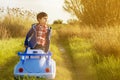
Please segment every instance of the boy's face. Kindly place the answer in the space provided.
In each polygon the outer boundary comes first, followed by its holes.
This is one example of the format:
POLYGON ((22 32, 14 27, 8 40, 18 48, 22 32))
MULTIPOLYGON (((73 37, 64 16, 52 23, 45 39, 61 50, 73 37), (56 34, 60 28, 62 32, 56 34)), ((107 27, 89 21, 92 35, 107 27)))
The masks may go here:
POLYGON ((42 17, 41 19, 38 19, 38 22, 42 25, 46 25, 47 23, 48 16, 44 16, 46 17, 42 17))

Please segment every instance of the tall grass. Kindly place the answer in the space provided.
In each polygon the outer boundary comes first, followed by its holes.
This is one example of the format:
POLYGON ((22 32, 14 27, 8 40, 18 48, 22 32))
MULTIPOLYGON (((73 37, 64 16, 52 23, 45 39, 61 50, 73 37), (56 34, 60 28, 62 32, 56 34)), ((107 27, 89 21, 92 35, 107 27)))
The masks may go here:
POLYGON ((19 59, 19 57, 17 57, 17 52, 20 51, 24 50, 23 47, 22 43, 23 45, 23 39, 17 38, 19 39, 14 39, 0 40, 0 80, 13 80, 13 70, 14 66, 17 62, 19 59))
POLYGON ((120 27, 116 25, 116 26, 111 27, 107 26, 105 28, 101 28, 96 30, 95 33, 92 34, 92 40, 91 38, 93 45, 93 46, 95 50, 98 54, 95 54, 95 57, 93 59, 95 63, 95 68, 97 73, 98 79, 99 80, 118 80, 120 79, 119 75, 120 77, 120 63, 119 65, 120 61, 120 44, 119 40, 120 34, 119 29, 120 31, 120 27))
POLYGON ((11 37, 16 38, 17 37, 21 37, 25 36, 28 29, 31 25, 32 23, 33 25, 33 20, 35 20, 32 15, 35 15, 31 13, 32 12, 22 10, 18 8, 13 9, 7 8, 9 9, 5 10, 3 8, 3 13, 4 15, 2 16, 3 18, 0 22, 0 33, 1 31, 0 35, 0 39, 6 38, 10 37, 9 38, 11 37), (6 13, 4 13, 4 12, 8 12, 6 13))
POLYGON ((103 56, 99 56, 96 54, 94 54, 93 59, 95 63, 94 67, 96 70, 96 74, 98 78, 98 80, 119 80, 120 78, 120 59, 115 57, 116 56, 111 56, 107 57, 103 56))
POLYGON ((76 79, 74 80, 81 80, 79 79, 86 80, 96 80, 96 72, 93 66, 93 62, 94 64, 92 57, 92 56, 94 52, 93 48, 92 50, 92 45, 89 40, 84 39, 88 36, 85 36, 85 38, 83 38, 83 34, 81 38, 80 34, 81 32, 79 31, 82 31, 79 26, 74 26, 74 29, 73 26, 67 26, 65 27, 60 28, 62 29, 58 29, 59 39, 58 39, 59 41, 65 49, 67 53, 65 54, 69 54, 70 57, 71 55, 72 63, 73 68, 74 66, 74 71, 76 79))
POLYGON ((5 26, 0 23, 0 39, 7 39, 11 36, 10 35, 8 31, 5 27, 5 26))
MULTIPOLYGON (((120 26, 116 25, 117 26, 106 26, 102 28, 95 28, 91 26, 85 26, 79 25, 81 26, 75 25, 61 25, 61 28, 56 29, 58 30, 58 33, 60 33, 59 36, 61 39, 68 40, 68 38, 74 37, 78 37, 84 39, 90 40, 92 45, 93 45, 93 47, 98 54, 103 55, 110 56, 108 55, 113 55, 117 57, 119 57, 120 51, 120 42, 119 44, 120 38, 120 26)), ((58 26, 60 26, 59 24, 58 26)))
POLYGON ((75 72, 77 76, 76 76, 78 80, 80 79, 85 80, 118 80, 120 79, 119 68, 120 67, 119 62, 120 61, 119 56, 119 34, 120 36, 119 30, 119 26, 117 26, 111 27, 107 26, 103 28, 99 28, 85 27, 77 28, 75 25, 74 27, 70 26, 66 26, 66 28, 62 27, 61 29, 58 29, 59 39, 59 41, 64 47, 67 51, 72 57, 74 66, 75 68, 75 72), (77 33, 77 35, 73 35, 76 33, 77 33), (77 29, 74 29, 75 28, 77 29))
POLYGON ((108 55, 106 56, 110 55, 113 55, 117 57, 119 57, 120 55, 120 47, 119 49, 120 45, 120 41, 119 43, 120 39, 120 27, 119 26, 109 27, 108 26, 104 28, 101 28, 95 31, 96 32, 92 34, 92 41, 94 45, 95 50, 96 48, 97 53, 104 55, 108 55))

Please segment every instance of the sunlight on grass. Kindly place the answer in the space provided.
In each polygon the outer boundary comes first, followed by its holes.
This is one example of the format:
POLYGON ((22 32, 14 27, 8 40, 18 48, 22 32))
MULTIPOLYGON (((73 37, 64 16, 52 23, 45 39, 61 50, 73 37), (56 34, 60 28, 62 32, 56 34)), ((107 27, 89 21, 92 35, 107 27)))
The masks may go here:
POLYGON ((118 59, 113 56, 108 57, 100 56, 102 57, 98 56, 97 55, 97 60, 95 62, 96 64, 95 65, 96 71, 98 78, 98 80, 119 80, 120 78, 120 59, 118 59), (97 61, 97 64, 96 62, 97 61))
MULTIPOLYGON (((17 52, 20 51, 24 52, 22 51, 24 51, 23 42, 24 39, 22 38, 19 38, 15 39, 9 39, 9 41, 7 40, 1 40, 0 43, 1 46, 0 47, 1 50, 0 51, 1 55, 0 53, 1 60, 0 58, 0 65, 3 65, 1 66, 0 67, 0 69, 3 69, 0 71, 3 71, 0 77, 1 80, 7 80, 5 79, 13 80, 13 69, 19 59, 18 55, 17 57, 17 52), (9 65, 9 69, 7 69, 8 67, 9 65), (4 77, 7 76, 9 77, 4 77)), ((58 79, 67 80, 72 80, 71 75, 72 75, 70 71, 70 70, 67 69, 65 65, 66 65, 64 62, 64 60, 62 56, 62 54, 59 50, 59 49, 56 44, 57 43, 55 43, 51 44, 51 46, 50 50, 53 54, 52 56, 55 61, 56 61, 57 68, 56 79, 54 80, 60 80, 58 79)), ((31 79, 31 78, 28 80, 36 80, 35 78, 31 79)))
POLYGON ((22 44, 23 39, 19 39, 21 38, 17 39, 12 39, 4 40, 0 40, 0 46, 1 44, 0 49, 0 55, 1 59, 0 60, 0 64, 4 65, 2 64, 6 63, 7 59, 8 59, 13 56, 16 56, 18 51, 23 50, 23 42, 22 44))
POLYGON ((73 31, 71 27, 67 29, 67 28, 62 27, 62 28, 58 30, 59 38, 58 40, 69 54, 70 55, 72 56, 73 60, 73 62, 75 69, 77 80, 81 79, 84 80, 118 80, 120 79, 119 75, 119 68, 120 68, 119 64, 120 58, 119 60, 119 51, 120 53, 119 46, 119 26, 117 26, 113 28, 113 27, 98 28, 96 29, 88 27, 83 28, 80 28, 80 32, 79 35, 81 36, 77 36, 78 34, 75 37, 74 32, 75 32, 73 28, 73 31), (108 56, 105 57, 106 53, 108 56), (101 53, 103 55, 101 56, 100 57, 101 53), (99 53, 99 56, 97 53, 99 53), (116 58, 117 56, 118 58, 116 58))
POLYGON ((23 42, 22 44, 23 40, 23 39, 20 38, 12 39, 13 38, 6 40, 0 40, 0 46, 1 44, 0 49, 0 59, 1 57, 0 62, 0 72, 2 72, 1 76, 0 77, 1 80, 9 80, 7 79, 12 80, 13 80, 13 69, 15 65, 19 59, 18 55, 17 57, 17 52, 20 51, 24 50, 23 49, 23 42))
POLYGON ((66 65, 64 59, 62 55, 64 54, 60 52, 62 51, 60 51, 58 46, 57 45, 55 41, 52 45, 51 43, 51 47, 50 50, 52 51, 53 55, 54 56, 52 56, 55 61, 56 61, 57 68, 56 72, 57 71, 55 80, 61 80, 59 79, 66 80, 72 80, 72 75, 71 77, 72 74, 70 70, 66 68, 66 65))

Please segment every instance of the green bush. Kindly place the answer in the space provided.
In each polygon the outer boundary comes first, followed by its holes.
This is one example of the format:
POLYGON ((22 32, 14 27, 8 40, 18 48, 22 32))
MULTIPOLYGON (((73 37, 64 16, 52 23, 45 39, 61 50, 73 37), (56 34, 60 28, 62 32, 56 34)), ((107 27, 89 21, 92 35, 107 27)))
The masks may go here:
POLYGON ((57 20, 56 20, 52 23, 55 24, 62 24, 63 22, 64 21, 59 19, 57 20))

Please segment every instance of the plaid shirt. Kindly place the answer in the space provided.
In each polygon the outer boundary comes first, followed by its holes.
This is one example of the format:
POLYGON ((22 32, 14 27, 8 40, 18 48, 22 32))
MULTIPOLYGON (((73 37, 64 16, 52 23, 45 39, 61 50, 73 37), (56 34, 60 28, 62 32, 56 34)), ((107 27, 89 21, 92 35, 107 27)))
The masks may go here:
POLYGON ((48 27, 46 26, 37 25, 36 27, 37 35, 36 36, 37 44, 40 45, 44 46, 46 42, 46 36, 48 27))

